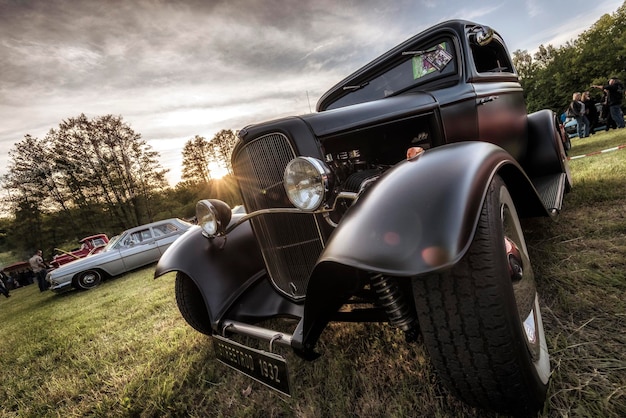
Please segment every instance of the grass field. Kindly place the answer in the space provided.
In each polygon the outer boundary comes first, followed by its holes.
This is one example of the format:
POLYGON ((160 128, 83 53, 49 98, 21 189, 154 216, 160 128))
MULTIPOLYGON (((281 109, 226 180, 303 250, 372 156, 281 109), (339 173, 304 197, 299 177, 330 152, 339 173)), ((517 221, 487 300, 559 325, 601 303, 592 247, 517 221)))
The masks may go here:
MULTIPOLYGON (((290 367, 294 395, 291 399, 278 394, 214 361, 211 339, 192 330, 181 317, 175 304, 172 274, 153 281, 151 267, 106 282, 89 292, 39 293, 36 284, 14 290, 10 299, 0 296, 0 417, 80 417, 84 416, 147 417, 176 416, 205 417, 320 417, 379 416, 478 417, 493 416, 466 406, 443 391, 420 344, 407 345, 402 335, 384 324, 332 324, 322 336, 318 348, 324 356, 309 364, 285 351, 290 367)), ((571 168, 575 183, 558 222, 542 219, 524 222, 541 295, 553 373, 543 417, 626 417, 626 149, 571 161, 571 168)), ((610 131, 585 139, 574 139, 570 155, 580 155, 626 143, 626 132, 610 131)))

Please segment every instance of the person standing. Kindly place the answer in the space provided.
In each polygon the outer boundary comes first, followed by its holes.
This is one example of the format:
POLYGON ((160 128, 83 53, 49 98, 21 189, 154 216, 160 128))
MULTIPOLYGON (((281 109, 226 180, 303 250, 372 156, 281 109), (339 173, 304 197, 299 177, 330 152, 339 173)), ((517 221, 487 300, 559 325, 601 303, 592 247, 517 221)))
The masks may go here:
POLYGON ((621 107, 624 94, 624 87, 620 81, 616 77, 612 77, 605 86, 593 85, 594 88, 602 89, 608 93, 608 101, 610 116, 616 124, 618 128, 625 128, 625 123, 623 113, 621 107))
POLYGON ((31 269, 35 275, 37 280, 40 292, 44 292, 48 287, 46 281, 46 276, 47 272, 45 264, 42 257, 42 251, 38 250, 29 260, 29 262, 31 269))
POLYGON ((7 299, 11 296, 8 289, 5 284, 5 278, 9 278, 8 277, 4 272, 2 269, 0 272, 0 293, 2 293, 7 299))
POLYGON ((575 92, 572 97, 572 101, 569 107, 569 113, 576 119, 577 123, 577 130, 579 138, 584 138, 589 136, 589 121, 586 116, 585 105, 582 101, 582 96, 580 92, 575 92))
POLYGON ((608 93, 604 90, 601 104, 602 102, 602 107, 601 116, 606 122, 605 131, 609 131, 610 128, 614 129, 618 127, 611 117, 609 108, 609 104, 608 93))
POLYGON ((595 134, 595 130, 598 124, 599 118, 598 109, 597 111, 596 102, 591 96, 589 91, 582 92, 582 102, 584 103, 586 111, 586 115, 589 122, 589 127, 588 131, 591 135, 595 134))

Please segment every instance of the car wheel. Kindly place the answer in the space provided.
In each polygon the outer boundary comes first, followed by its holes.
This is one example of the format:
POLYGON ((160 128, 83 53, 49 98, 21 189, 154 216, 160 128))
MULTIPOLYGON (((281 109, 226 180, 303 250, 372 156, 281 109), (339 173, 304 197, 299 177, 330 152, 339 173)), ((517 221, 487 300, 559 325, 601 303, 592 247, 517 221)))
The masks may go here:
POLYGON ((208 313, 204 300, 201 293, 191 278, 184 274, 179 272, 176 276, 175 287, 175 294, 178 307, 183 317, 190 326, 201 333, 208 335, 212 335, 212 330, 208 313))
POLYGON ((94 270, 90 270, 80 273, 77 279, 77 284, 80 289, 87 290, 95 287, 100 284, 102 279, 101 275, 98 271, 94 270))
POLYGON ((473 240, 465 256, 450 270, 424 278, 414 278, 413 285, 416 308, 425 345, 438 375, 448 389, 469 404, 508 414, 527 416, 535 414, 544 403, 550 374, 549 358, 534 277, 520 224, 512 199, 502 179, 496 176, 490 184, 473 240))

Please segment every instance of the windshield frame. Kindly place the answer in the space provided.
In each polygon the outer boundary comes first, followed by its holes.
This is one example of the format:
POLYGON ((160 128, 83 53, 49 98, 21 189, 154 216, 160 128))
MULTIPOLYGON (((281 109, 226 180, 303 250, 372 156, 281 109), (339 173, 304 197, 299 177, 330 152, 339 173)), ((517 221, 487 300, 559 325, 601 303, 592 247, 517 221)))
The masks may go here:
POLYGON ((119 241, 120 243, 121 238, 126 234, 120 234, 111 238, 103 250, 104 251, 108 251, 114 248, 119 241))
POLYGON ((458 80, 462 71, 459 41, 453 32, 442 32, 436 36, 423 39, 395 52, 393 56, 372 66, 365 71, 348 78, 334 88, 333 94, 328 99, 323 110, 329 110, 391 97, 418 88, 422 89, 443 79, 452 78, 458 80), (430 67, 432 71, 425 71, 421 74, 416 73, 416 63, 421 61, 425 65, 432 65, 430 57, 435 52, 442 49, 446 52, 441 54, 449 60, 439 69, 430 67))

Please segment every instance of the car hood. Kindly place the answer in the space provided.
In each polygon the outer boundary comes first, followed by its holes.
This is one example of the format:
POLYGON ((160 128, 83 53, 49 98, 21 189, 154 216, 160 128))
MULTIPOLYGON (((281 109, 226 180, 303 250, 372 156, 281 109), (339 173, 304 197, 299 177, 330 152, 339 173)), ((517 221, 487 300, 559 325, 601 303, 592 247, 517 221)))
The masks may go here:
POLYGON ((64 275, 71 274, 85 269, 94 266, 101 264, 111 259, 119 258, 119 252, 116 250, 111 250, 90 255, 86 257, 75 260, 63 265, 60 267, 55 269, 50 272, 51 277, 58 277, 64 275))
POLYGON ((367 102, 341 108, 300 116, 310 127, 317 137, 331 135, 359 127, 378 124, 421 113, 435 109, 438 105, 437 100, 430 94, 426 92, 415 92, 371 102, 367 102))

